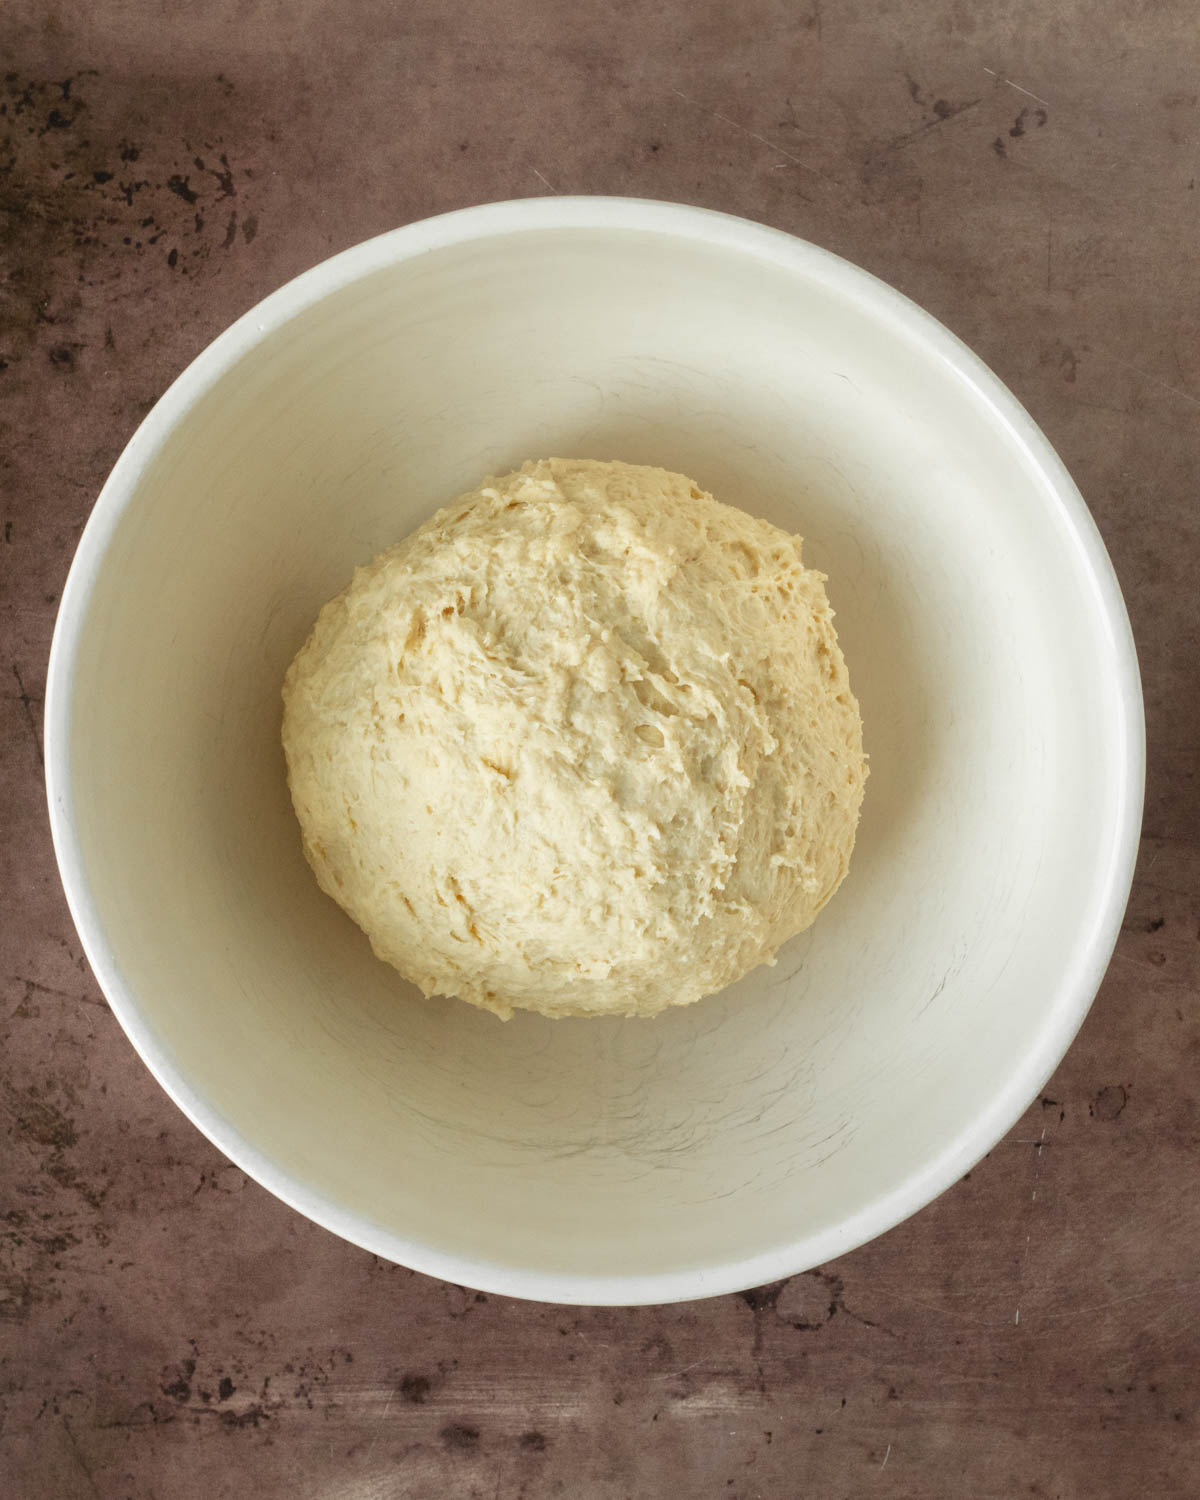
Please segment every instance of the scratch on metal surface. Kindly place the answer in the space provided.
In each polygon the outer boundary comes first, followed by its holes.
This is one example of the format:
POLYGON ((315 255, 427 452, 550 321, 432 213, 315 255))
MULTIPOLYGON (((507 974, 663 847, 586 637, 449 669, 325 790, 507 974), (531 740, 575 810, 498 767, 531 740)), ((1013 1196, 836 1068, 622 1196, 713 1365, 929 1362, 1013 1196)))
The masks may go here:
POLYGON ((806 162, 800 157, 767 138, 718 111, 711 109, 700 101, 672 86, 671 92, 695 107, 705 110, 712 118, 716 119, 783 156, 791 163, 814 175, 823 176, 828 175, 806 162))
POLYGON ((10 974, 8 979, 25 987, 24 999, 28 1000, 31 994, 40 994, 88 1005, 107 1010, 107 1002, 87 995, 73 993, 41 983, 21 974, 10 974))
POLYGON ((33 709, 34 698, 27 690, 16 662, 11 662, 11 670, 18 687, 17 699, 22 705, 39 763, 44 765, 44 757, 38 725, 38 718, 33 709))
POLYGON ((1051 1315, 1043 1320, 1048 1323, 1065 1322, 1107 1311, 1130 1302, 1154 1298, 1176 1299, 1183 1293, 1200 1290, 1200 1279, 1193 1280, 1133 1293, 1111 1299, 1106 1302, 1051 1315))
POLYGON ((544 185, 552 193, 557 195, 558 191, 536 167, 532 168, 533 173, 544 185))
MULTIPOLYGON (((1041 1165, 1047 1128, 1043 1125, 1040 1135, 1036 1141, 1026 1141, 1019 1144, 1032 1144, 1035 1149, 1035 1157, 1031 1195, 1031 1203, 1037 1203, 1037 1183, 1041 1165)), ((1017 1274, 1018 1286, 1023 1280, 1025 1265, 1031 1243, 1032 1227, 1027 1235, 1021 1254, 1021 1259, 1017 1274)), ((1014 1324, 1019 1326, 1020 1310, 1018 1305, 1014 1317, 1014 1324)))
POLYGON ((1047 228, 1046 267, 1046 290, 1049 294, 1052 289, 1053 228, 1053 212, 1049 216, 1047 228))
POLYGON ((661 1373, 651 1378, 658 1380, 665 1380, 676 1379, 707 1363, 707 1359, 701 1358, 678 1370, 661 1373))
POLYGON ((996 79, 998 83, 1005 84, 1047 108, 1052 107, 1049 101, 1037 95, 1023 86, 991 69, 986 67, 982 70, 990 76, 996 79))
POLYGON ((1106 359, 1177 396, 1193 405, 1200 406, 1199 398, 1153 374, 1145 371, 1101 349, 1095 351, 1102 358, 1106 359))
POLYGON ((982 101, 977 98, 951 108, 947 111, 911 130, 894 137, 868 158, 868 164, 877 163, 890 153, 903 149, 933 131, 977 107, 982 101))
POLYGON ((66 1433, 75 1462, 87 1481, 91 1493, 99 1498, 101 1494, 92 1471, 86 1461, 71 1426, 64 1414, 61 1418, 62 1426, 66 1433))
POLYGON ((380 1417, 378 1427, 373 1435, 365 1457, 368 1462, 378 1442, 380 1434, 385 1428, 388 1415, 393 1402, 394 1392, 389 1391, 380 1417))
POLYGON ((884 1458, 880 1466, 881 1471, 886 1468, 892 1449, 892 1445, 889 1441, 884 1458))

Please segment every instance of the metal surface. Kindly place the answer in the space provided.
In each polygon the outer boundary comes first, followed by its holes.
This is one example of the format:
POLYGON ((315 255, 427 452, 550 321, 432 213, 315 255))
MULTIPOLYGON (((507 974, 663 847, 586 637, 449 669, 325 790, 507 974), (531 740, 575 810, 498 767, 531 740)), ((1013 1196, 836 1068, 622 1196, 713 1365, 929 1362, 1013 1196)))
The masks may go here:
POLYGON ((1200 386, 1193 287, 1198 44, 1190 7, 1017 3, 984 17, 956 4, 757 6, 354 5, 215 4, 193 14, 110 0, 68 15, 18 0, 0 20, 0 629, 3 633, 0 984, 0 1480, 14 1496, 578 1497, 896 1495, 1190 1496, 1199 1489, 1200 1277, 1196 1194, 1200 825, 1195 785, 1198 639, 1195 435, 1200 386), (41 783, 40 717, 46 658, 61 583, 92 498, 135 425, 175 373, 240 311, 309 263, 397 223, 469 203, 552 190, 676 198, 759 218, 844 254, 914 296, 970 343, 1015 390, 1065 458, 1096 516, 1125 591, 1143 663, 1150 751, 1143 857, 1124 933, 1096 1006, 1043 1100, 971 1176, 912 1221, 838 1263, 763 1291, 665 1309, 569 1311, 486 1298, 386 1265, 313 1227, 231 1169, 164 1097, 119 1031, 81 960, 52 861, 41 783))

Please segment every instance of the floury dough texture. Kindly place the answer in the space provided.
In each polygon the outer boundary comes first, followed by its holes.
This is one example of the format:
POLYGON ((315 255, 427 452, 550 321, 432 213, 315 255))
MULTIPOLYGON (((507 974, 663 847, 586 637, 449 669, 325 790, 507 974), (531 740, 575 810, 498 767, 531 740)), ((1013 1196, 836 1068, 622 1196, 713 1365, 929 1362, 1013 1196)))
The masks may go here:
POLYGON ((845 877, 866 779, 861 727, 820 574, 802 566, 800 539, 715 500, 679 474, 614 462, 550 459, 531 463, 460 498, 357 574, 347 589, 325 607, 285 678, 283 740, 305 851, 321 885, 366 932, 376 953, 429 994, 455 995, 506 1017, 519 1007, 549 1015, 652 1014, 723 989, 809 925, 845 877))

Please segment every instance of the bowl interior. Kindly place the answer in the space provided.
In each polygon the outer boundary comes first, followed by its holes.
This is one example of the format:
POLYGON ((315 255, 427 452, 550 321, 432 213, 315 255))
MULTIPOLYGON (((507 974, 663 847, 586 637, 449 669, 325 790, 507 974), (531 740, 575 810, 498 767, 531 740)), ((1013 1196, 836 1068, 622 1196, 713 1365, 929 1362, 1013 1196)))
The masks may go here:
POLYGON ((1037 1088, 1081 1017, 1128 795, 1122 652, 1062 477, 1035 432, 941 329, 861 272, 780 236, 710 237, 702 215, 622 227, 600 217, 568 228, 483 221, 463 241, 408 255, 408 242, 262 316, 263 332, 185 376, 115 473, 73 583, 57 800, 75 841, 63 862, 93 959, 133 1039, 183 1106, 242 1165, 308 1213, 380 1253, 472 1285, 561 1299, 633 1301, 722 1290, 802 1269, 896 1221, 987 1148, 1037 1088), (806 537, 806 560, 826 571, 872 766, 851 875, 814 928, 726 994, 651 1022, 496 1020, 457 1002, 427 1001, 372 956, 364 937, 318 889, 302 857, 279 745, 280 679, 321 605, 365 561, 481 477, 551 453, 662 464, 806 537))

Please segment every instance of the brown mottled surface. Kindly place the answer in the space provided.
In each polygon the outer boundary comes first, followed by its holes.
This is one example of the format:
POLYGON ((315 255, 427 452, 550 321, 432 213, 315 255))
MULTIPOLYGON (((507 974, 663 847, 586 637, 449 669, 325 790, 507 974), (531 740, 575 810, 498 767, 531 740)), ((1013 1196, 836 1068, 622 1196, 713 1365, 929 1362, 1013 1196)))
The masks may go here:
POLYGON ((1200 42, 1193 0, 926 0, 608 0, 395 0, 215 0, 198 7, 106 0, 71 6, 11 0, 0 11, 0 889, 0 1495, 118 1500, 418 1500, 892 1497, 950 1500, 1200 1495, 1200 804, 1197 799, 1200 330, 1195 275, 1200 212, 1200 42), (1126 928, 1097 1005, 1043 1100, 970 1177, 911 1222, 833 1266, 754 1293, 665 1309, 572 1311, 486 1298, 384 1264, 308 1224, 227 1164, 163 1096, 114 1023, 80 955, 54 870, 41 791, 40 715, 54 611, 75 542, 102 479, 138 421, 175 373, 241 310, 324 255, 405 221, 463 204, 555 190, 680 198, 795 230, 881 274, 944 319, 1000 372, 1043 425, 1089 498, 1125 588, 1143 657, 1151 751, 1143 857, 1126 928))

